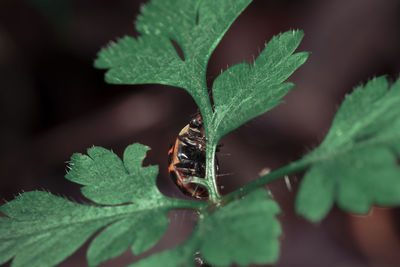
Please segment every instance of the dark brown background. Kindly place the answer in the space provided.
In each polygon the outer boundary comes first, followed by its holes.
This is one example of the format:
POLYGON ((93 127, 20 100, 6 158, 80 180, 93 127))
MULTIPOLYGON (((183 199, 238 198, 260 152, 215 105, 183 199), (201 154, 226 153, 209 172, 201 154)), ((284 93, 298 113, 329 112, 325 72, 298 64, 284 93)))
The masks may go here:
MULTIPOLYGON (((65 163, 73 152, 82 152, 94 144, 110 148, 120 155, 124 147, 134 142, 139 142, 153 147, 145 162, 160 165, 158 185, 163 192, 170 196, 183 197, 167 176, 167 151, 177 134, 196 111, 195 104, 184 90, 163 86, 126 86, 108 85, 103 82, 103 72, 92 67, 97 51, 110 41, 127 34, 137 36, 132 24, 143 1, 125 0, 121 1, 41 0, 2 0, 0 4, 0 146, 0 198, 9 201, 19 192, 37 189, 44 189, 82 201, 86 200, 79 194, 79 186, 63 179, 65 163)), ((285 98, 285 103, 272 111, 249 122, 223 139, 224 146, 219 158, 223 172, 232 174, 220 178, 224 194, 257 177, 258 173, 265 167, 274 169, 300 157, 319 143, 327 132, 333 115, 344 96, 355 86, 377 75, 388 74, 391 79, 396 79, 400 70, 399 46, 400 0, 283 0, 255 0, 233 25, 211 58, 208 74, 209 85, 222 69, 241 61, 250 61, 273 35, 291 29, 303 29, 306 34, 300 50, 313 51, 308 61, 290 80, 298 85, 285 98)), ((369 216, 359 217, 347 214, 335 208, 320 224, 314 225, 295 215, 293 210, 294 194, 302 175, 290 177, 293 190, 289 190, 283 181, 276 182, 269 187, 284 212, 279 216, 284 229, 280 262, 276 266, 325 266, 329 267, 372 266, 400 266, 399 210, 375 209, 369 216)), ((171 212, 171 226, 168 233, 152 251, 156 251, 180 242, 190 231, 195 216, 189 211, 171 212)), ((86 266, 85 257, 86 246, 59 266, 86 266)), ((123 266, 134 260, 128 252, 119 258, 103 264, 102 266, 123 266)))

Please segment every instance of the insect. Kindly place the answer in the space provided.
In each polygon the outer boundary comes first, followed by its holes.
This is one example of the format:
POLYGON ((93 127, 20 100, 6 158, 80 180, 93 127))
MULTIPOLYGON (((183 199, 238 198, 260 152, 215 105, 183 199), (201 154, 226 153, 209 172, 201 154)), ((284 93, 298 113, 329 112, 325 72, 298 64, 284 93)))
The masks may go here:
MULTIPOLYGON (((169 164, 168 171, 171 178, 178 187, 184 194, 200 199, 208 198, 208 191, 201 185, 187 182, 190 177, 195 177, 204 178, 206 171, 206 139, 204 133, 203 121, 202 120, 201 115, 198 115, 189 122, 180 132, 174 144, 173 144, 168 152, 168 162, 169 164)), ((216 164, 216 169, 218 169, 218 164, 216 164)))

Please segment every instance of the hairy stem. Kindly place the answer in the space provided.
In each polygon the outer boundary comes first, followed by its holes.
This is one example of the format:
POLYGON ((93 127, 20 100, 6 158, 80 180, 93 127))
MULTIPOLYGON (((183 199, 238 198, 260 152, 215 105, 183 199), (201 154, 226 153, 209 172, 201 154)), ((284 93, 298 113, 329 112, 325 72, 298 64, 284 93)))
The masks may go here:
POLYGON ((222 198, 218 190, 216 178, 215 167, 215 158, 216 144, 213 142, 207 142, 206 157, 206 174, 205 178, 209 186, 209 198, 211 202, 219 202, 222 198))
POLYGON ((166 204, 168 201, 169 206, 175 209, 196 209, 200 210, 208 207, 208 203, 207 203, 203 201, 191 201, 174 198, 167 198, 166 204))
POLYGON ((208 136, 208 131, 207 130, 210 124, 211 120, 213 116, 213 113, 211 104, 209 101, 206 103, 202 103, 203 107, 199 107, 200 112, 202 116, 205 132, 206 138, 210 138, 208 136))
POLYGON ((197 103, 199 107, 202 116, 205 132, 205 136, 207 140, 206 147, 206 170, 205 181, 207 185, 204 186, 208 189, 209 196, 209 200, 214 203, 219 202, 222 198, 218 190, 215 169, 215 155, 217 143, 214 139, 214 135, 213 130, 211 127, 211 122, 214 115, 213 110, 211 103, 211 98, 208 92, 207 84, 204 69, 204 74, 202 93, 202 104, 197 103))
POLYGON ((250 193, 256 189, 278 179, 291 174, 299 172, 306 169, 310 166, 310 161, 301 159, 297 161, 292 163, 291 163, 272 172, 266 175, 262 176, 255 180, 245 185, 233 192, 225 196, 223 199, 224 202, 228 202, 235 199, 242 197, 250 193))

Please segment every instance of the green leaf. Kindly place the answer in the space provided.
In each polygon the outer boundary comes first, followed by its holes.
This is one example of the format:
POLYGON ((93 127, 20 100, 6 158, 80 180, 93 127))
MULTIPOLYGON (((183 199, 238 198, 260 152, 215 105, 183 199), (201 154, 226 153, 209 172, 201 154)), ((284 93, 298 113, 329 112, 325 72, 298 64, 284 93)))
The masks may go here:
POLYGON ((77 153, 72 156, 70 163, 71 169, 65 177, 73 182, 85 185, 81 190, 83 195, 95 202, 100 204, 111 205, 133 202, 137 203, 154 199, 156 200, 163 197, 156 187, 156 179, 158 172, 158 166, 141 167, 144 158, 149 147, 138 144, 134 144, 127 147, 124 153, 124 162, 116 155, 111 151, 100 147, 93 147, 87 150, 87 155, 77 153))
POLYGON ((8 261, 11 257, 15 255, 13 266, 52 266, 58 263, 74 252, 78 248, 96 231, 100 228, 109 223, 111 219, 104 216, 102 220, 96 219, 100 212, 100 208, 81 205, 50 194, 46 192, 32 191, 21 195, 14 200, 2 206, 0 211, 8 217, 2 221, 0 229, 0 244, 6 244, 6 253, 0 253, 0 264, 8 261), (89 223, 84 223, 89 219, 94 219, 89 223))
POLYGON ((209 214, 204 212, 201 214, 197 225, 189 240, 177 247, 159 254, 154 255, 130 266, 161 266, 163 262, 169 262, 170 266, 193 265, 193 258, 196 253, 200 253, 202 257, 209 264, 219 266, 229 266, 234 263, 239 265, 275 263, 278 259, 279 253, 279 242, 278 237, 281 233, 281 228, 279 223, 275 216, 280 210, 277 204, 268 197, 268 192, 262 189, 260 189, 242 199, 237 199, 217 209, 209 214))
POLYGON ((95 266, 104 261, 120 254, 131 247, 134 253, 140 253, 150 248, 159 240, 166 230, 168 225, 168 210, 178 208, 202 208, 206 203, 172 199, 163 196, 157 189, 155 182, 157 171, 156 166, 144 167, 140 166, 148 147, 139 144, 129 145, 125 151, 123 163, 113 152, 96 146, 88 150, 88 156, 80 154, 73 154, 70 165, 71 169, 67 175, 68 179, 85 185, 81 190, 88 198, 100 204, 112 204, 116 206, 96 206, 79 204, 43 191, 36 191, 24 193, 12 201, 0 207, 0 211, 8 217, 0 217, 0 264, 6 262, 14 256, 13 266, 53 266, 60 262, 70 255, 100 229, 105 228, 93 240, 88 250, 88 261, 90 266, 95 266))
POLYGON ((294 86, 293 83, 283 83, 291 74, 305 62, 309 54, 304 52, 293 54, 300 43, 303 36, 303 31, 289 31, 272 38, 265 48, 257 58, 252 65, 245 63, 238 64, 231 67, 217 77, 212 88, 215 107, 215 112, 213 120, 213 129, 217 135, 218 141, 222 136, 235 129, 249 120, 273 108, 281 103, 281 98, 289 92, 294 86))
POLYGON ((296 211, 311 221, 319 221, 327 214, 335 202, 343 209, 354 213, 365 214, 370 210, 371 204, 390 206, 400 205, 400 168, 397 163, 400 153, 400 79, 389 88, 386 77, 380 77, 372 80, 365 85, 357 88, 343 102, 334 118, 331 128, 322 144, 303 159, 313 164, 311 168, 306 174, 300 186, 296 201, 296 211))
POLYGON ((111 83, 134 84, 141 84, 156 83, 180 87, 187 90, 201 108, 209 106, 209 98, 207 88, 205 83, 207 63, 213 51, 218 44, 229 27, 251 0, 226 0, 222 1, 208 0, 152 0, 142 8, 141 13, 136 23, 136 28, 141 35, 139 38, 125 37, 99 52, 95 67, 110 69, 106 75, 106 81, 111 83), (180 58, 171 41, 175 41, 183 51, 184 61, 180 58))

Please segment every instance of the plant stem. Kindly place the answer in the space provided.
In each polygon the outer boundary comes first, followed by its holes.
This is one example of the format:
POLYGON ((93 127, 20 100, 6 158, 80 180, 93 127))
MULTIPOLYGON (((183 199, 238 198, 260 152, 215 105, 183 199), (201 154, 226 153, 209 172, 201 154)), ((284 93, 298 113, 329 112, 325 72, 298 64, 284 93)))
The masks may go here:
POLYGON ((167 198, 167 200, 171 208, 180 209, 196 209, 200 210, 208 207, 208 203, 203 201, 191 201, 174 198, 167 198))
POLYGON ((208 140, 210 138, 209 134, 210 135, 209 127, 211 127, 211 123, 213 116, 213 112, 211 104, 209 100, 208 101, 204 101, 204 103, 202 103, 202 107, 199 106, 199 109, 202 116, 203 124, 205 131, 205 135, 208 140))
POLYGON ((198 82, 192 91, 197 92, 196 98, 194 95, 193 97, 197 105, 202 116, 205 132, 206 137, 209 138, 209 135, 208 137, 210 131, 211 121, 213 117, 213 108, 211 102, 211 97, 210 97, 207 85, 206 72, 206 68, 202 69, 199 69, 194 72, 199 74, 198 82))
POLYGON ((205 136, 207 140, 206 145, 206 172, 205 179, 206 187, 208 191, 209 195, 209 200, 215 203, 219 202, 222 198, 218 190, 215 169, 215 155, 217 143, 212 136, 214 136, 212 127, 211 122, 214 115, 210 97, 207 86, 206 77, 206 72, 205 68, 202 76, 204 77, 203 82, 202 90, 200 91, 203 96, 198 99, 202 99, 202 103, 197 103, 201 113, 203 121, 203 126, 205 130, 205 136))
POLYGON ((206 156, 206 174, 205 178, 209 186, 209 200, 212 202, 219 202, 222 198, 220 194, 219 193, 217 185, 215 169, 215 157, 216 145, 214 142, 210 141, 208 143, 207 141, 206 156))
POLYGON ((272 172, 264 176, 262 176, 255 180, 245 185, 231 193, 225 196, 223 199, 224 202, 228 202, 237 199, 246 195, 258 188, 278 179, 291 174, 299 172, 306 169, 311 165, 310 161, 301 159, 297 161, 292 163, 291 163, 272 172))

